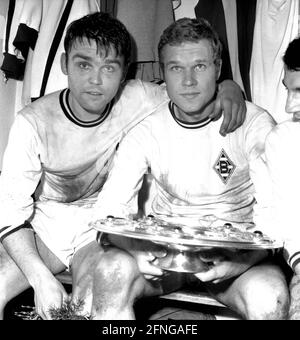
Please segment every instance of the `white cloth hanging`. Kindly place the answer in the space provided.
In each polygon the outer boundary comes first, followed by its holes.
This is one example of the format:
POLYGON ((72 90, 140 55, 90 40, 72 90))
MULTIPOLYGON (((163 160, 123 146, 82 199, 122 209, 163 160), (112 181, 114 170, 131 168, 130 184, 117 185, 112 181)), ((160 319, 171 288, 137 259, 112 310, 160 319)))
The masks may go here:
POLYGON ((283 63, 282 58, 289 43, 297 36, 298 30, 298 22, 299 0, 257 0, 256 19, 251 65, 250 70, 250 81, 251 85, 252 101, 256 104, 268 110, 273 116, 278 123, 289 118, 285 113, 286 92, 282 84, 283 74, 283 63))

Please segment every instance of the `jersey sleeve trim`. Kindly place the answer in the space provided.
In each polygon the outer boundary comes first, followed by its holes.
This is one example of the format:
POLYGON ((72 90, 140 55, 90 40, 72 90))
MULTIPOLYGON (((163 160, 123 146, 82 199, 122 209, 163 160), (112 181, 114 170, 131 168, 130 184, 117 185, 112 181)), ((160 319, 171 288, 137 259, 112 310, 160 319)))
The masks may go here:
POLYGON ((295 253, 290 257, 289 262, 289 263, 293 270, 300 261, 300 251, 295 253))
POLYGON ((7 226, 0 229, 0 242, 4 242, 2 241, 8 236, 17 231, 21 229, 33 229, 31 224, 27 221, 25 221, 22 225, 16 226, 7 226))

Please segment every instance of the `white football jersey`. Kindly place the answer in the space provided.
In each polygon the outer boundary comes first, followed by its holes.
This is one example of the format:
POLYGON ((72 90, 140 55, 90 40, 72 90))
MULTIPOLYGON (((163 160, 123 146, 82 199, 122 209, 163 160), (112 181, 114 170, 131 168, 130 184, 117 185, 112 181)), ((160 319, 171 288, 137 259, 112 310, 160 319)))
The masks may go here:
MULTIPOLYGON (((247 103, 247 117, 242 127, 223 138, 219 133, 221 120, 214 122, 207 120, 196 123, 184 123, 175 118, 172 108, 172 103, 168 103, 131 130, 121 143, 115 158, 112 170, 104 187, 98 198, 95 213, 95 218, 103 218, 109 215, 125 217, 136 212, 136 204, 132 208, 132 203, 141 185, 143 174, 150 168, 156 187, 156 192, 151 206, 153 214, 164 218, 181 219, 211 224, 215 221, 224 221, 238 224, 247 228, 253 226, 253 208, 257 199, 266 206, 269 198, 266 180, 267 170, 263 159, 265 138, 275 124, 274 120, 267 112, 251 103, 247 103)), ((259 229, 263 222, 257 220, 259 229)))
POLYGON ((268 168, 272 183, 272 194, 273 192, 272 202, 273 212, 272 212, 274 228, 279 237, 283 239, 285 243, 285 247, 284 255, 289 264, 293 267, 300 261, 300 226, 298 209, 299 205, 300 181, 299 177, 300 161, 299 155, 300 135, 300 122, 286 121, 276 126, 267 137, 266 144, 266 157, 268 168))
POLYGON ((34 220, 36 206, 41 202, 57 202, 63 204, 78 204, 88 198, 94 196, 101 190, 111 166, 111 162, 119 143, 125 134, 136 124, 154 111, 162 102, 167 100, 165 88, 138 80, 133 80, 127 84, 118 98, 108 106, 104 114, 94 121, 86 123, 76 118, 69 105, 68 100, 69 89, 67 89, 47 95, 27 106, 17 114, 16 118, 11 130, 7 148, 4 156, 2 173, 0 177, 0 237, 12 232, 27 220, 34 220), (35 203, 32 196, 34 193, 35 203))

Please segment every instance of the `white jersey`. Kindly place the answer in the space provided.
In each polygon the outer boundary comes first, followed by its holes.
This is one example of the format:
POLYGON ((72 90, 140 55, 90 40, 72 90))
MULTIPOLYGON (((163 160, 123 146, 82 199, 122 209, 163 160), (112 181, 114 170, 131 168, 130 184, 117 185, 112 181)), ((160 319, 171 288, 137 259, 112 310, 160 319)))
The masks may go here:
POLYGON ((299 210, 299 204, 300 182, 299 178, 300 160, 299 156, 300 134, 300 122, 287 121, 277 125, 271 132, 267 138, 266 143, 266 158, 272 183, 273 191, 273 209, 274 225, 278 234, 285 242, 285 250, 284 255, 289 264, 293 267, 300 261, 300 233, 299 210))
POLYGON ((140 187, 142 176, 149 168, 156 184, 156 194, 152 203, 152 213, 166 219, 171 217, 177 221, 183 218, 185 222, 192 223, 201 220, 203 224, 223 221, 247 227, 253 227, 253 207, 255 203, 255 198, 266 198, 263 193, 259 195, 258 189, 262 189, 265 182, 266 169, 261 157, 264 151, 265 138, 275 123, 272 117, 266 112, 251 103, 247 103, 247 116, 243 126, 225 137, 220 136, 219 131, 221 121, 212 122, 208 120, 193 124, 184 123, 175 118, 171 103, 165 105, 137 126, 124 138, 117 152, 112 170, 96 204, 95 218, 103 218, 109 215, 125 217, 136 212, 136 206, 132 207, 133 200, 140 187), (258 185, 256 194, 253 184, 258 185))
MULTIPOLYGON (((34 227, 40 228, 43 222, 35 223, 38 212, 44 211, 45 218, 53 214, 52 225, 55 218, 60 219, 64 214, 62 207, 84 205, 101 190, 110 169, 112 158, 119 143, 125 134, 136 124, 152 112, 167 98, 164 87, 136 80, 132 80, 126 85, 121 94, 102 116, 93 122, 85 123, 76 118, 70 108, 68 101, 69 90, 65 89, 43 97, 24 108, 17 115, 11 130, 7 148, 4 156, 2 173, 0 177, 0 238, 14 231, 27 220, 31 221, 34 227), (45 209, 53 204, 53 209, 45 214, 45 209), (32 197, 35 193, 35 204, 32 197)), ((45 243, 51 250, 51 246, 41 236, 45 243)), ((51 228, 51 217, 47 227, 51 228)), ((60 225, 61 231, 57 231, 62 233, 64 227, 60 225)))

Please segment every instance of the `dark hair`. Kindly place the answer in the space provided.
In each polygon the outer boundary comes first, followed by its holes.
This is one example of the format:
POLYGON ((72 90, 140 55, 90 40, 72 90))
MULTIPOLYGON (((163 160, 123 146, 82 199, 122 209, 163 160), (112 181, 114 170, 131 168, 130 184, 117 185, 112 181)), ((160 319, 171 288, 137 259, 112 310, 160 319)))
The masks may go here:
POLYGON ((284 63, 286 66, 288 70, 295 71, 300 71, 300 37, 299 37, 290 42, 283 58, 284 63))
POLYGON ((124 56, 124 65, 126 66, 130 63, 131 49, 131 38, 129 33, 124 24, 107 13, 99 12, 94 12, 96 13, 89 14, 79 19, 72 22, 67 29, 64 44, 65 51, 67 56, 75 41, 82 42, 85 38, 89 41, 95 41, 98 47, 105 50, 107 55, 113 46, 118 56, 124 56))
POLYGON ((217 33, 212 27, 208 21, 202 18, 193 19, 189 18, 181 18, 173 23, 165 29, 163 33, 160 38, 158 46, 158 52, 159 58, 161 65, 163 62, 162 51, 165 45, 175 46, 185 42, 197 42, 201 40, 206 39, 210 42, 213 50, 213 54, 214 62, 217 63, 221 60, 222 46, 217 33))

